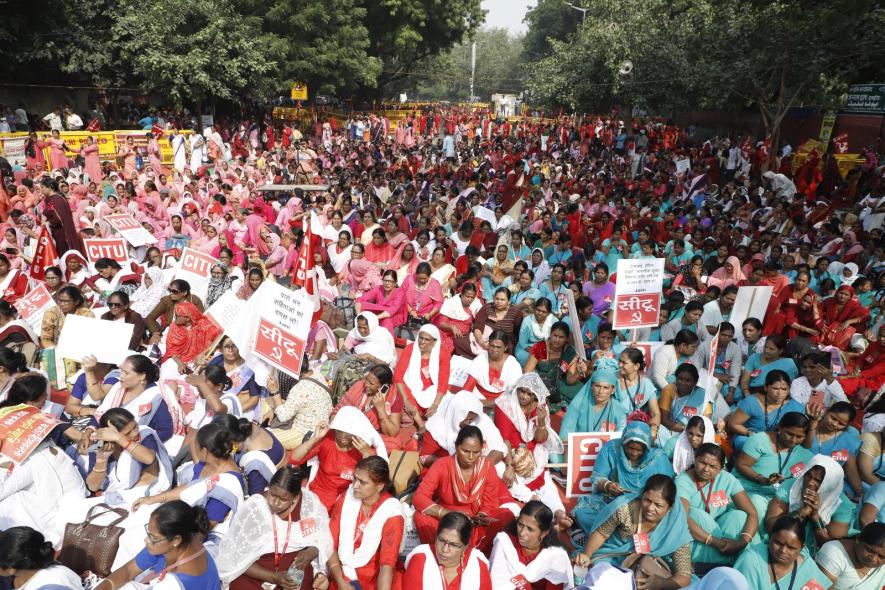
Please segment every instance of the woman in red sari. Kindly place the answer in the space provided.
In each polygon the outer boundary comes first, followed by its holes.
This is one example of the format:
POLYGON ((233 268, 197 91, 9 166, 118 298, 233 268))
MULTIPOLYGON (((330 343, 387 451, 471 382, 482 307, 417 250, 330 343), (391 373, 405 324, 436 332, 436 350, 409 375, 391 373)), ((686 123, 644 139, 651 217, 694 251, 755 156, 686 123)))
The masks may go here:
POLYGON ((434 540, 428 544, 418 545, 405 560, 405 573, 402 579, 401 588, 429 590, 492 590, 489 564, 486 558, 479 550, 470 547, 473 525, 470 519, 460 512, 450 512, 441 519, 434 540))
POLYGON ((484 438, 480 428, 471 425, 461 429, 455 442, 456 450, 455 455, 438 459, 424 475, 413 499, 415 509, 414 522, 420 541, 430 543, 437 531, 439 520, 451 511, 459 511, 468 516, 476 525, 471 538, 471 546, 487 552, 495 535, 506 527, 515 516, 508 508, 502 508, 502 495, 506 493, 503 483, 490 460, 482 458, 484 438))
POLYGON ((481 304, 477 299, 477 286, 469 282, 464 284, 460 294, 446 300, 441 307, 439 313, 434 317, 433 322, 440 330, 442 351, 448 358, 453 354, 473 359, 474 355, 471 349, 470 338, 471 327, 476 314, 481 308, 481 304))
POLYGON ((837 290, 834 296, 824 301, 821 306, 823 326, 821 343, 834 345, 841 349, 846 350, 852 335, 857 332, 863 332, 869 317, 869 311, 855 299, 854 289, 849 285, 843 284, 837 290))
POLYGON ((875 340, 868 346, 864 352, 857 356, 849 368, 850 375, 837 379, 848 397, 853 397, 859 388, 863 388, 876 392, 885 382, 885 358, 881 354, 885 347, 885 325, 879 327, 875 340))
POLYGON ((389 590, 393 587, 394 574, 404 530, 404 518, 400 502, 385 491, 390 481, 389 467, 386 460, 379 457, 369 457, 362 460, 355 466, 352 485, 336 501, 330 515, 330 529, 335 547, 335 551, 327 563, 333 590, 353 590, 352 582, 357 582, 363 590, 389 590))
MULTIPOLYGON (((769 320, 764 323, 763 335, 768 336, 774 334, 783 333, 790 328, 790 324, 795 322, 799 316, 808 317, 800 308, 803 300, 808 295, 814 309, 818 303, 816 294, 809 288, 810 274, 805 271, 801 271, 796 274, 793 284, 784 288, 777 297, 772 296, 766 316, 769 320), (791 321, 787 321, 787 316, 791 317, 791 321)), ((793 338, 796 334, 787 337, 793 338)))
POLYGON ((370 368, 365 378, 358 381, 346 392, 335 411, 347 406, 351 406, 361 410, 381 437, 387 450, 418 450, 417 443, 414 439, 415 429, 414 422, 410 419, 407 425, 404 414, 404 400, 398 389, 393 386, 394 374, 387 365, 379 364, 370 368))
POLYGON ((221 335, 221 330, 214 324, 191 302, 186 300, 176 304, 174 308, 175 317, 168 331, 166 342, 166 350, 163 358, 164 362, 170 359, 174 360, 180 374, 185 374, 185 365, 196 360, 199 355, 208 351, 209 346, 221 335))
POLYGON ((393 259, 396 252, 395 248, 388 242, 384 229, 378 228, 372 231, 372 237, 371 241, 365 244, 365 259, 370 262, 379 265, 380 268, 386 268, 393 259))
POLYGON ((408 344, 400 355, 394 375, 394 381, 402 396, 408 414, 419 413, 420 417, 435 413, 444 395, 448 392, 450 368, 450 356, 441 354, 442 345, 440 332, 438 328, 430 323, 420 327, 415 342, 408 344))
POLYGON ((798 305, 791 304, 776 317, 783 319, 784 329, 782 333, 785 337, 791 340, 798 337, 807 338, 816 343, 819 339, 820 333, 823 326, 821 315, 816 296, 809 288, 805 294, 801 295, 798 301, 798 305))

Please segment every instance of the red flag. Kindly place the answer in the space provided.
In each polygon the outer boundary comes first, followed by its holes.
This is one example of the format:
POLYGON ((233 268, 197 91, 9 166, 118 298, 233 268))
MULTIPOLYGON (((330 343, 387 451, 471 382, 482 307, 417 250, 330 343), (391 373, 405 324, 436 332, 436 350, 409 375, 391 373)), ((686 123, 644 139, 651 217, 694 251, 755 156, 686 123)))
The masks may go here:
POLYGON ((58 265, 58 255, 54 241, 46 226, 42 225, 32 263, 30 270, 30 277, 37 280, 43 280, 45 275, 45 269, 54 266, 58 265))
POLYGON ((311 226, 311 216, 316 214, 312 214, 303 218, 303 228, 304 232, 302 244, 294 268, 292 285, 302 287, 314 302, 314 312, 311 324, 317 323, 322 315, 322 308, 319 295, 315 265, 313 240, 314 236, 311 226))

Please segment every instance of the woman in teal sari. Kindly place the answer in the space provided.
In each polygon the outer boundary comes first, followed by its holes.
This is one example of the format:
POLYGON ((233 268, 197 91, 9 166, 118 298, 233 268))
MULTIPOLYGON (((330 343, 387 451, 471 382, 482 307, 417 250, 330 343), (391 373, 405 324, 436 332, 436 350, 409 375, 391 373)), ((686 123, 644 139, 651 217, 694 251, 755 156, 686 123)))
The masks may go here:
POLYGON ((613 432, 623 430, 626 423, 627 412, 624 407, 613 398, 614 391, 617 381, 617 374, 610 370, 596 370, 593 374, 589 383, 583 387, 568 406, 566 413, 562 421, 559 432, 562 439, 567 441, 569 432, 613 432))
POLYGON ((778 489, 783 482, 800 474, 813 455, 809 450, 801 446, 810 427, 809 419, 805 415, 798 412, 788 412, 781 419, 774 432, 760 432, 749 437, 743 448, 738 454, 735 463, 736 477, 750 497, 760 518, 766 514, 768 504, 776 495, 778 489))
POLYGON ((773 334, 766 338, 762 353, 754 353, 750 355, 744 365, 740 380, 740 388, 735 397, 735 402, 753 393, 762 391, 768 373, 773 370, 780 370, 787 373, 791 381, 798 377, 798 368, 792 358, 782 356, 786 343, 786 338, 779 334, 773 334))
POLYGON ((532 313, 524 317, 520 328, 514 356, 519 362, 521 366, 525 365, 529 357, 529 351, 533 345, 549 338, 551 329, 555 319, 551 312, 551 303, 549 299, 542 297, 535 301, 532 313))
POLYGON ((698 386, 700 377, 698 369, 690 363, 683 363, 676 370, 674 383, 665 387, 661 393, 659 402, 661 417, 661 427, 658 434, 658 444, 665 445, 671 437, 677 437, 687 426, 689 420, 695 416, 704 416, 711 418, 713 411, 713 406, 704 389, 698 386))
POLYGON ((761 544, 752 546, 741 553, 734 567, 744 575, 751 589, 817 589, 824 590, 832 586, 829 578, 821 572, 805 547, 805 528, 800 520, 790 516, 783 516, 774 523, 768 545, 761 544))
POLYGON ((674 474, 671 463, 661 449, 653 447, 650 428, 645 422, 635 421, 627 424, 620 439, 611 440, 602 447, 595 463, 592 480, 594 493, 579 498, 574 514, 579 525, 588 534, 600 523, 599 514, 609 503, 624 504, 626 494, 635 494, 644 487, 647 480, 653 475, 662 474, 672 477, 674 474))
POLYGON ((663 559, 671 568, 672 576, 668 578, 653 577, 647 587, 662 590, 684 588, 691 583, 692 566, 691 557, 691 537, 689 533, 683 504, 677 500, 676 487, 670 476, 658 474, 650 477, 643 487, 641 493, 629 494, 620 502, 609 505, 600 514, 600 524, 589 537, 586 546, 575 558, 576 565, 585 567, 595 562, 609 562, 620 566, 628 555, 636 553, 647 553, 663 559))
POLYGON ((811 555, 815 555, 818 547, 829 541, 849 536, 850 524, 854 519, 854 505, 843 493, 843 469, 831 456, 815 455, 799 475, 784 482, 778 489, 776 497, 770 501, 765 518, 765 528, 769 530, 781 515, 789 514, 802 520, 806 528, 806 547, 811 555))
POLYGON ((693 466, 676 478, 677 490, 688 516, 688 525, 692 538, 692 561, 696 564, 733 564, 736 555, 755 539, 758 526, 758 516, 751 500, 735 477, 723 469, 726 460, 722 448, 714 443, 704 443, 696 450, 693 466))

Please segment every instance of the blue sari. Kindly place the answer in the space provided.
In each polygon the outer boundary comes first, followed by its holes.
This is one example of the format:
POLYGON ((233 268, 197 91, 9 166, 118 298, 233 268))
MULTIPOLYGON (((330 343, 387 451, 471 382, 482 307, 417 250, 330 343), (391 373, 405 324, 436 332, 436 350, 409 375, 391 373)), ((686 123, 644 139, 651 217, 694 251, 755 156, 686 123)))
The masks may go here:
MULTIPOLYGON (((789 397, 781 407, 771 409, 766 413, 764 405, 760 403, 756 395, 749 395, 738 403, 737 408, 745 412, 749 418, 744 425, 751 433, 774 431, 783 416, 789 412, 797 412, 805 415, 805 406, 789 397)), ((741 450, 746 442, 748 436, 736 435, 733 441, 734 450, 741 450)))
MULTIPOLYGON (((592 482, 594 491, 600 481, 607 480, 615 482, 629 492, 637 493, 642 490, 646 482, 652 475, 663 474, 673 477, 674 473, 671 462, 661 449, 653 447, 650 427, 644 422, 635 421, 627 424, 623 431, 621 438, 607 442, 601 449, 594 466, 592 482), (624 453, 623 445, 632 441, 640 442, 647 449, 637 465, 633 465, 624 453)), ((615 498, 602 492, 595 491, 591 494, 579 498, 574 514, 578 523, 585 532, 590 532, 604 521, 598 518, 600 513, 608 504, 624 505, 626 494, 615 498)))
POLYGON ((690 419, 694 416, 706 415, 705 401, 706 397, 705 390, 699 387, 695 387, 689 395, 681 397, 677 395, 673 399, 670 411, 670 418, 675 421, 687 426, 690 419))

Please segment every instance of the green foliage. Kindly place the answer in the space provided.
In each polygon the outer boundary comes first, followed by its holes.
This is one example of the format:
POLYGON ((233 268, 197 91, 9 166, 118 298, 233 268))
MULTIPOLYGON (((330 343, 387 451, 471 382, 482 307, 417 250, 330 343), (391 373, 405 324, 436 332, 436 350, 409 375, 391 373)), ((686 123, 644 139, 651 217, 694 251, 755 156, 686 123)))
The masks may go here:
MULTIPOLYGON (((549 39, 565 41, 577 31, 582 19, 582 14, 561 0, 538 0, 536 5, 529 9, 523 21, 529 26, 524 41, 524 50, 527 61, 535 61, 549 55, 552 49, 549 39)), ((580 2, 576 0, 573 4, 580 7, 580 2)))

